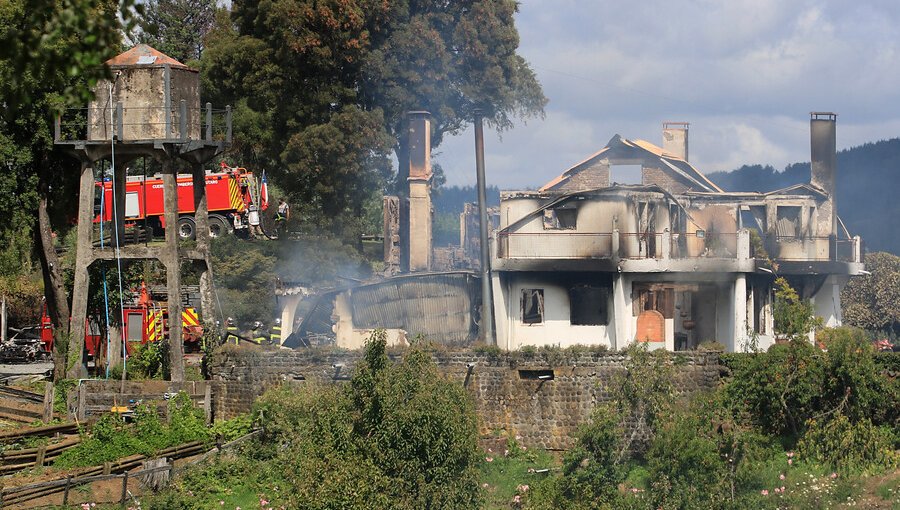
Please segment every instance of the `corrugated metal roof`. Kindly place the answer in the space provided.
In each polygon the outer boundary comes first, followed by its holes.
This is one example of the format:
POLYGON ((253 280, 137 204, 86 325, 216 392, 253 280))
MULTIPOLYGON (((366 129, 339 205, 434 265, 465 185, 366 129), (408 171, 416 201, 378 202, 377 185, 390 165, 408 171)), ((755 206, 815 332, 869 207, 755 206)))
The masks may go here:
POLYGON ((363 329, 382 328, 404 329, 411 336, 421 334, 432 340, 449 345, 463 345, 471 343, 477 336, 477 326, 474 319, 477 309, 476 296, 479 296, 479 278, 473 273, 465 272, 411 275, 353 288, 349 292, 354 327, 363 329))
POLYGON ((124 52, 106 61, 106 64, 111 67, 116 66, 124 66, 131 67, 148 65, 157 66, 168 65, 175 68, 191 69, 188 66, 146 44, 139 44, 124 52))
POLYGON ((460 346, 471 344, 478 336, 477 316, 480 312, 480 276, 467 270, 454 272, 409 274, 398 276, 373 283, 359 285, 346 289, 327 291, 315 297, 315 302, 305 317, 298 331, 301 336, 313 334, 332 334, 331 326, 334 322, 334 300, 339 293, 346 293, 351 307, 353 327, 359 329, 403 329, 412 337, 421 334, 433 341, 448 345, 460 346))

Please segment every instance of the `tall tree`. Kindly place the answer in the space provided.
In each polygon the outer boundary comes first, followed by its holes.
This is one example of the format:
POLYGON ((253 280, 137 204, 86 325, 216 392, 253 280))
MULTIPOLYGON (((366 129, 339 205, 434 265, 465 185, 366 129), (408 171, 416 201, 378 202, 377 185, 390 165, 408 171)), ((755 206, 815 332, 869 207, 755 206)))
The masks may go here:
MULTIPOLYGON (((324 205, 333 201, 347 206, 341 215, 355 216, 361 187, 377 194, 386 181, 382 165, 391 149, 399 161, 401 183, 407 166, 405 111, 426 109, 434 115, 432 147, 438 146, 445 134, 459 132, 479 108, 488 122, 499 129, 511 127, 513 119, 541 115, 546 101, 540 86, 526 61, 516 53, 519 41, 514 21, 517 4, 514 0, 464 0, 449 2, 438 0, 275 0, 268 2, 234 1, 231 18, 221 17, 208 38, 202 66, 205 91, 217 102, 237 104, 236 129, 258 132, 264 124, 263 144, 242 145, 241 157, 268 166, 268 171, 289 184, 286 188, 301 202, 323 204, 315 209, 325 218, 324 205), (344 150, 321 150, 322 133, 340 140, 344 150)), ((344 222, 336 217, 331 229, 337 231, 344 222)))
POLYGON ((204 48, 203 39, 214 23, 216 10, 216 0, 149 0, 145 5, 144 14, 139 21, 140 31, 136 40, 150 45, 162 52, 182 62, 200 59, 204 48))
POLYGON ((870 274, 853 277, 841 292, 841 299, 844 310, 844 319, 847 324, 869 330, 890 333, 896 337, 900 332, 900 257, 886 252, 868 253, 865 258, 866 269, 870 274))
MULTIPOLYGON (((93 86, 109 73, 102 63, 120 49, 122 20, 129 21, 132 17, 133 1, 117 2, 113 0, 10 0, 0 3, 0 98, 4 106, 0 116, 0 155, 7 170, 0 178, 0 185, 13 202, 8 210, 9 218, 0 225, 0 240, 11 240, 6 256, 21 254, 21 260, 27 261, 22 243, 33 236, 43 272, 48 308, 58 333, 69 331, 69 308, 53 241, 50 210, 53 203, 65 202, 64 188, 70 183, 74 161, 54 151, 51 121, 53 114, 68 106, 84 106, 90 100, 93 86)), ((56 352, 56 375, 61 376, 65 369, 65 357, 56 352)))

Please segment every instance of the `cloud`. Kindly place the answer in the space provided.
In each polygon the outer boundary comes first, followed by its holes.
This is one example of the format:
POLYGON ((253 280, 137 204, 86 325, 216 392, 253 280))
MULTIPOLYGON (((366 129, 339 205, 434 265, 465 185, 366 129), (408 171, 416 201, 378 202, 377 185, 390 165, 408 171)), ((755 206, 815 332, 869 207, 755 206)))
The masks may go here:
MULTIPOLYGON (((900 87, 900 8, 889 0, 861 0, 853 3, 836 0, 748 0, 675 2, 658 0, 595 2, 522 0, 516 22, 521 36, 520 53, 532 64, 550 101, 545 119, 505 132, 502 142, 489 135, 486 144, 488 181, 506 188, 536 187, 603 146, 615 134, 660 143, 662 121, 691 122, 691 160, 704 171, 728 170, 744 164, 771 164, 777 168, 809 158, 808 112, 833 111, 839 113, 838 144, 841 148, 900 135, 900 87)), ((440 159, 451 184, 474 183, 474 155, 471 132, 442 143, 440 159)))

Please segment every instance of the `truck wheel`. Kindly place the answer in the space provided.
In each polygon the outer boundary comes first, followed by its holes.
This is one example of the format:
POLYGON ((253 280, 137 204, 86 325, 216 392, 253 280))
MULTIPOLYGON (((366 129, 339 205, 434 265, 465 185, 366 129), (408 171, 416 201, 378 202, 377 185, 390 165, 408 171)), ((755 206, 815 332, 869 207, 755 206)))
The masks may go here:
POLYGON ((212 238, 218 238, 226 235, 230 232, 229 223, 225 218, 219 215, 209 215, 209 236, 212 238))
POLYGON ((179 218, 177 225, 179 238, 185 240, 192 240, 195 238, 196 226, 193 218, 187 216, 179 218))

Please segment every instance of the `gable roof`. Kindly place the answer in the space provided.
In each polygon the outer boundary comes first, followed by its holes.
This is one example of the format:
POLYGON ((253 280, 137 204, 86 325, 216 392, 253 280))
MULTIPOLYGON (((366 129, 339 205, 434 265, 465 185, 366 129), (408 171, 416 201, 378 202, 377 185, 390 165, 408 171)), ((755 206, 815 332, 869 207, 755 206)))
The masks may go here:
POLYGON ((723 190, 685 160, 666 152, 661 148, 644 140, 628 140, 616 134, 607 144, 604 148, 566 170, 561 174, 541 187, 539 191, 551 191, 560 187, 575 175, 588 168, 597 161, 603 159, 638 159, 642 160, 655 159, 660 163, 660 168, 673 172, 696 186, 699 190, 711 192, 722 192, 723 190))
POLYGON ((157 66, 168 65, 175 68, 191 69, 188 66, 146 44, 138 44, 130 49, 106 61, 106 64, 111 67, 117 66, 121 67, 148 66, 157 66))

